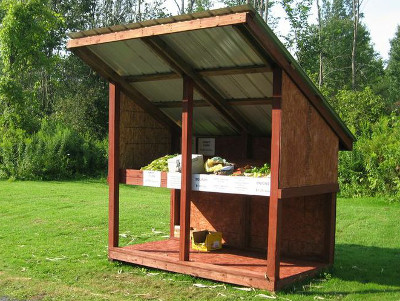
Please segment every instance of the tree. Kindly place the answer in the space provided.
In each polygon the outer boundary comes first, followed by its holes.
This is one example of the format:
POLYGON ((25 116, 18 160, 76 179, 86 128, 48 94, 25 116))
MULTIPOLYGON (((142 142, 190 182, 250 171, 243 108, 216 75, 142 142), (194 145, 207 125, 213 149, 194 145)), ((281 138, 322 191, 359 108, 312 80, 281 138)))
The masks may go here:
POLYGON ((278 0, 222 0, 222 3, 228 6, 234 6, 246 4, 251 4, 258 13, 271 28, 275 28, 277 25, 278 18, 272 16, 269 12, 274 5, 278 4, 278 0))
POLYGON ((284 9, 286 13, 286 18, 289 22, 291 26, 291 32, 285 37, 287 46, 293 50, 297 59, 300 60, 299 56, 300 54, 299 50, 302 46, 301 43, 305 43, 309 38, 309 25, 308 20, 311 10, 312 0, 281 0, 281 4, 284 9))
MULTIPOLYGON (((367 28, 360 22, 357 26, 356 42, 354 44, 354 26, 352 10, 352 0, 335 0, 331 1, 325 0, 321 2, 316 3, 320 4, 317 24, 309 24, 305 16, 293 18, 304 21, 292 22, 298 28, 295 41, 296 56, 300 64, 314 81, 330 95, 334 95, 338 90, 355 88, 361 90, 368 86, 374 86, 383 74, 383 62, 374 50, 367 28), (357 45, 356 50, 353 50, 353 45, 357 45)), ((292 31, 296 32, 296 28, 292 31)))
POLYGON ((399 108, 400 106, 400 26, 398 26, 394 38, 390 41, 391 49, 390 47, 389 59, 386 71, 386 76, 388 80, 390 102, 399 108))
POLYGON ((0 7, 3 12, 4 16, 0 30, 0 46, 2 66, 2 76, 0 88, 0 96, 1 100, 0 109, 3 115, 0 121, 3 127, 20 127, 30 132, 37 129, 38 121, 46 114, 52 111, 53 92, 58 80, 51 76, 51 71, 60 59, 56 53, 60 50, 61 35, 59 30, 63 23, 62 17, 50 9, 48 1, 44 0, 29 0, 27 1, 3 1, 0 7), (12 113, 11 115, 4 112, 12 113))

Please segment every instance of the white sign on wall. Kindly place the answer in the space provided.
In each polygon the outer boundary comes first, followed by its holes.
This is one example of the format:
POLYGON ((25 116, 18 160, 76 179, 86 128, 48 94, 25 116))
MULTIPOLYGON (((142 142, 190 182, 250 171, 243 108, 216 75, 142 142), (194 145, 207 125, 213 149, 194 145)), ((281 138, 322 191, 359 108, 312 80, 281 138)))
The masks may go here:
MULTIPOLYGON (((257 178, 249 177, 242 177, 226 176, 216 175, 196 174, 192 174, 192 191, 200 191, 224 193, 229 193, 250 195, 269 196, 270 194, 270 177, 257 178)), ((167 173, 167 187, 173 189, 181 189, 181 173, 167 173)))
POLYGON ((215 154, 215 138, 198 138, 198 153, 207 156, 214 156, 215 154))
POLYGON ((161 187, 161 173, 160 171, 156 171, 144 170, 143 173, 143 186, 160 187, 161 187))

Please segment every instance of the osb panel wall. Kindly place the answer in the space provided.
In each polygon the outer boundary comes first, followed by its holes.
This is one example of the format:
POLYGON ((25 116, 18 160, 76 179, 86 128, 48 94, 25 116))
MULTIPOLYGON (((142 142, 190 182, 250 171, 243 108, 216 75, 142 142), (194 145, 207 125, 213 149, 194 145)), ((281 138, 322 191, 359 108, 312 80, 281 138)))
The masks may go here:
POLYGON ((243 158, 244 146, 243 144, 244 142, 242 137, 232 136, 234 137, 217 137, 215 143, 216 155, 223 157, 232 162, 248 163, 256 165, 261 165, 267 162, 270 163, 271 139, 270 137, 251 137, 249 157, 246 162, 243 158))
POLYGON ((326 235, 328 235, 326 225, 328 218, 328 214, 330 194, 293 198, 287 199, 283 199, 282 212, 281 252, 281 256, 292 258, 322 259, 324 256, 326 235))
POLYGON ((192 192, 190 225, 195 229, 200 230, 220 231, 223 235, 223 242, 228 245, 233 247, 265 250, 267 245, 268 209, 268 198, 264 197, 235 195, 231 194, 192 192))
POLYGON ((338 151, 339 142, 338 138, 311 104, 287 75, 283 72, 282 81, 282 109, 281 132, 281 154, 280 163, 279 186, 283 188, 333 183, 337 183, 338 151))
POLYGON ((149 115, 146 113, 127 97, 122 93, 120 111, 120 168, 124 169, 129 168, 137 169, 146 165, 156 158, 163 156, 170 153, 171 145, 171 137, 170 132, 149 115))

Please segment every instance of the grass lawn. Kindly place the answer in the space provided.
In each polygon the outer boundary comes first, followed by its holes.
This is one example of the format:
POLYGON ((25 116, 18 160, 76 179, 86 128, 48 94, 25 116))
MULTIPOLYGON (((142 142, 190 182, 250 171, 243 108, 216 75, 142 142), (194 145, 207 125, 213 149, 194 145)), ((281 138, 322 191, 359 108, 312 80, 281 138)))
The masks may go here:
MULTIPOLYGON (((0 182, 0 301, 4 295, 19 300, 139 300, 144 299, 166 300, 249 299, 314 300, 400 300, 400 203, 389 203, 380 198, 338 199, 336 259, 334 268, 320 277, 288 289, 275 295, 260 290, 240 291, 233 285, 224 285, 220 283, 108 261, 107 256, 107 206, 108 186, 102 181, 54 182, 0 182), (210 287, 204 289, 193 285, 199 283, 210 287)), ((169 221, 169 190, 127 186, 121 186, 121 222, 120 226, 121 244, 137 243, 158 239, 168 235, 169 221)))

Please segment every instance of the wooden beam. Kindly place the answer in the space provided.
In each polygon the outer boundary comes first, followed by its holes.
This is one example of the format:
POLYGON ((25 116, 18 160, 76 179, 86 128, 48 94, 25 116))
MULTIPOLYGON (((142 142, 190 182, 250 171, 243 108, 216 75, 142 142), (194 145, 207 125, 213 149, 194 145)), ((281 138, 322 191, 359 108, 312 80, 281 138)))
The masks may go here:
POLYGON ((183 81, 183 90, 182 113, 182 155, 181 162, 182 160, 181 177, 181 191, 180 214, 180 237, 179 260, 184 261, 189 261, 190 239, 190 208, 192 184, 192 136, 193 114, 193 82, 191 78, 184 76, 183 81))
POLYGON ((263 62, 265 65, 269 66, 276 67, 276 63, 275 62, 269 54, 265 52, 265 51, 259 44, 255 39, 249 32, 245 26, 245 24, 240 24, 232 27, 235 29, 235 30, 241 37, 245 42, 254 52, 263 62))
POLYGON ((80 47, 127 40, 131 39, 175 33, 194 30, 218 27, 244 23, 246 20, 248 12, 242 12, 240 13, 232 14, 202 18, 192 20, 170 23, 138 28, 103 34, 79 38, 69 40, 67 44, 68 49, 80 47))
POLYGON ((208 279, 252 287, 262 289, 273 291, 273 286, 259 273, 243 269, 232 268, 228 266, 210 264, 205 262, 187 261, 178 261, 173 256, 157 255, 147 252, 132 250, 127 250, 123 248, 115 248, 110 252, 113 259, 158 269, 184 274, 191 275, 208 279))
MULTIPOLYGON (((271 72, 272 68, 268 66, 260 65, 254 65, 250 66, 245 66, 225 67, 221 68, 199 69, 194 70, 195 73, 202 76, 221 76, 228 75, 247 74, 251 74, 271 72)), ((123 76, 124 79, 129 82, 142 82, 164 80, 168 80, 181 78, 181 76, 175 72, 164 72, 166 73, 161 73, 138 75, 133 75, 123 76)))
POLYGON ((249 14, 245 27, 247 31, 264 50, 264 51, 268 56, 273 57, 277 64, 281 68, 285 71, 302 92, 309 100, 319 113, 324 119, 340 139, 341 143, 346 149, 351 150, 353 142, 352 140, 334 118, 331 112, 326 107, 320 97, 314 93, 306 81, 288 60, 277 45, 271 41, 271 38, 266 35, 265 30, 260 27, 253 18, 255 18, 249 14))
POLYGON ((120 90, 117 85, 110 83, 109 88, 109 146, 108 173, 109 195, 109 217, 108 221, 109 225, 109 229, 108 246, 109 250, 115 247, 118 247, 119 229, 119 137, 120 115, 120 90))
MULTIPOLYGON (((226 99, 225 102, 230 105, 233 106, 237 106, 260 105, 272 105, 275 101, 281 99, 278 97, 265 97, 263 98, 254 98, 232 99, 226 99)), ((180 108, 181 106, 181 102, 177 101, 163 101, 161 102, 153 102, 155 103, 153 104, 159 108, 180 108)), ((206 107, 211 105, 207 102, 203 100, 195 100, 193 103, 194 107, 206 107)))
POLYGON ((247 66, 227 67, 219 68, 205 69, 201 70, 197 69, 193 71, 202 76, 220 76, 227 75, 248 74, 252 74, 261 73, 272 72, 272 68, 268 65, 254 65, 252 66, 247 66))
POLYGON ((147 113, 163 125, 170 129, 172 133, 180 133, 180 127, 166 115, 149 100, 132 86, 105 63, 95 54, 87 48, 82 48, 78 49, 73 49, 73 52, 100 75, 110 82, 117 83, 122 91, 133 101, 147 113))
POLYGON ((243 131, 257 133, 258 131, 252 128, 248 123, 241 115, 225 102, 223 98, 212 86, 199 75, 195 73, 194 69, 186 62, 168 45, 159 37, 143 38, 142 40, 150 47, 176 71, 177 73, 188 76, 193 80, 197 90, 205 97, 206 101, 210 103, 222 116, 225 119, 231 124, 239 134, 243 131))
POLYGON ((179 205, 180 199, 180 190, 176 189, 171 189, 170 202, 170 238, 175 237, 175 225, 179 225, 179 221, 180 203, 179 205))
POLYGON ((327 205, 326 203, 326 219, 325 242, 325 252, 326 256, 325 260, 329 265, 333 265, 334 261, 335 245, 335 241, 336 219, 336 191, 329 196, 329 201, 327 205))
POLYGON ((335 193, 340 190, 339 189, 339 185, 336 183, 332 183, 330 184, 326 184, 307 186, 298 187, 282 188, 278 190, 278 198, 283 198, 281 199, 288 198, 313 195, 315 195, 329 193, 335 193))
POLYGON ((152 81, 165 80, 178 79, 182 77, 178 74, 174 72, 166 72, 164 73, 149 74, 139 75, 133 75, 123 76, 123 79, 130 83, 135 82, 143 82, 152 81))
MULTIPOLYGON (((276 289, 280 273, 280 241, 282 206, 282 200, 278 198, 279 180, 280 151, 281 129, 281 101, 277 101, 273 104, 272 111, 272 126, 271 149, 271 185, 269 203, 268 235, 267 267, 267 275, 269 280, 274 283, 274 289, 276 289)), ((281 97, 282 77, 282 69, 276 68, 273 75, 273 96, 277 97, 281 97)))

